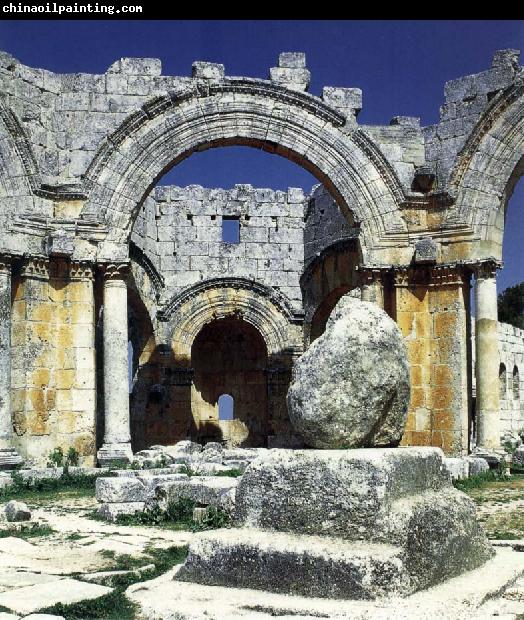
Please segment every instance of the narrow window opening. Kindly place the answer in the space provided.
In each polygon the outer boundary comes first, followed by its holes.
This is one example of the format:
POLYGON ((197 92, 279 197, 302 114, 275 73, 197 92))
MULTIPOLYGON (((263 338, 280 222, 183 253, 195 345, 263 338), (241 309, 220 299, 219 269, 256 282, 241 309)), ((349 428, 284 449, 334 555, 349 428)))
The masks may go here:
POLYGON ((236 244, 240 243, 240 222, 238 217, 223 217, 222 222, 222 241, 225 243, 231 243, 236 244))
POLYGON ((502 400, 506 398, 506 368, 505 366, 502 362, 499 367, 499 396, 502 400))
POLYGON ((218 414, 219 420, 233 420, 234 416, 234 400, 232 396, 228 394, 222 394, 218 399, 218 414))
POLYGON ((514 400, 519 400, 520 396, 520 386, 519 371, 517 366, 514 366, 513 373, 513 396, 514 400))

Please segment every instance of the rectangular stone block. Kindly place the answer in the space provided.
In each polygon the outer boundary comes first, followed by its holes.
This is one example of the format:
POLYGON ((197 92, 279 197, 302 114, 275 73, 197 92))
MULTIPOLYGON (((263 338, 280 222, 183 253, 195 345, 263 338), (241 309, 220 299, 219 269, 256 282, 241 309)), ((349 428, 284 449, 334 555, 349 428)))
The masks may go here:
POLYGON ((108 503, 139 502, 144 502, 146 498, 146 489, 143 483, 136 478, 105 478, 103 477, 96 480, 96 499, 100 502, 108 503))

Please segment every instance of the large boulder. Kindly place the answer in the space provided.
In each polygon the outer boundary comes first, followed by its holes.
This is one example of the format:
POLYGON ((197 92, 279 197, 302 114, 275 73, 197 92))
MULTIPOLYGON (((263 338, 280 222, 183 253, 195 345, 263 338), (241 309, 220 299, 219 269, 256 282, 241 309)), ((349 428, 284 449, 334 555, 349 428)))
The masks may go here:
POLYGON ((295 428, 310 446, 326 449, 395 446, 399 443, 405 426, 410 395, 409 369, 403 336, 395 322, 375 304, 360 301, 346 294, 333 310, 325 331, 296 362, 287 398, 289 414, 295 428))

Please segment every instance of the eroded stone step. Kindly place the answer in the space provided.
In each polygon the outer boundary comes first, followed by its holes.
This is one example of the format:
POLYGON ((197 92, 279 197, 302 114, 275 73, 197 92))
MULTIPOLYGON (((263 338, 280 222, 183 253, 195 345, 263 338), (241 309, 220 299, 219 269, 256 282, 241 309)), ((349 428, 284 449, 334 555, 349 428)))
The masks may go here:
POLYGON ((400 556, 400 549, 384 544, 345 541, 328 537, 297 535, 263 530, 247 529, 221 530, 203 534, 191 545, 187 561, 178 574, 177 579, 203 584, 256 589, 293 594, 334 598, 373 599, 388 595, 406 596, 415 589, 400 556))

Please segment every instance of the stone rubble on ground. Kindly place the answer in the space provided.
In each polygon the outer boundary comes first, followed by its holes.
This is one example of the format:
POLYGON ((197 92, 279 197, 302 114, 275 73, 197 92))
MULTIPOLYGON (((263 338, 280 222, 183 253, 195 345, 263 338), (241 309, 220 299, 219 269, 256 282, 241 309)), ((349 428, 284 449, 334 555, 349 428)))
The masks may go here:
POLYGON ((28 507, 27 504, 13 500, 12 500, 7 503, 5 510, 5 514, 8 522, 30 521, 31 517, 31 512, 28 507))

